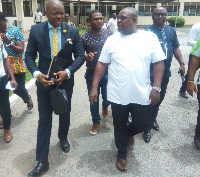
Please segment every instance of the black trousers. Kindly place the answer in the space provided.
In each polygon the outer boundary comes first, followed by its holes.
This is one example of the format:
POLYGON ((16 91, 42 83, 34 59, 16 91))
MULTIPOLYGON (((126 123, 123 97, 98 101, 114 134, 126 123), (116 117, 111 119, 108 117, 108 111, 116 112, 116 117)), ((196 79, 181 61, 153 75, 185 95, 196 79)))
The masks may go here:
POLYGON ((27 89, 25 87, 25 83, 26 73, 21 73, 23 74, 14 74, 16 81, 18 84, 18 86, 16 90, 14 90, 14 93, 23 99, 24 103, 28 103, 29 99, 29 97, 27 89))
POLYGON ((11 112, 9 98, 9 90, 5 89, 0 89, 0 112, 3 119, 3 126, 5 130, 10 129, 11 119, 11 112))
POLYGON ((127 157, 127 140, 128 136, 132 136, 142 132, 149 124, 151 120, 151 116, 148 116, 152 114, 152 105, 144 105, 134 104, 122 105, 114 103, 111 103, 112 115, 113 116, 114 132, 115 143, 118 150, 118 157, 122 159, 126 159, 127 157), (128 117, 130 111, 131 113, 132 118, 132 122, 128 127, 127 125, 128 117))
POLYGON ((193 55, 191 53, 189 56, 188 67, 187 74, 185 76, 185 80, 186 81, 182 82, 182 85, 180 89, 180 92, 186 92, 187 85, 188 81, 188 73, 191 60, 193 55))
MULTIPOLYGON (((37 136, 36 158, 37 161, 48 161, 49 148, 50 142, 51 133, 52 125, 52 114, 53 112, 52 107, 50 101, 50 91, 44 91, 39 88, 37 88, 38 107, 39 115, 38 127, 37 136)), ((67 139, 68 132, 70 124, 70 119, 71 103, 71 99, 73 91, 73 88, 69 88, 71 89, 66 89, 67 96, 69 101, 69 110, 63 114, 59 116, 59 123, 58 136, 61 141, 67 139)))

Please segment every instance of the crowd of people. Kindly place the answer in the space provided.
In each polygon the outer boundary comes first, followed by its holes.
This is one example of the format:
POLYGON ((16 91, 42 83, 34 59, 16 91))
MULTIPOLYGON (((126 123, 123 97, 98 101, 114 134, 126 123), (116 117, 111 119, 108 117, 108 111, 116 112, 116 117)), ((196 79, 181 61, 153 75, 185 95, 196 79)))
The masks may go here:
MULTIPOLYGON (((52 117, 53 111, 50 93, 56 87, 55 83, 59 83, 59 87, 65 90, 68 100, 69 108, 63 113, 59 115, 58 137, 60 142, 60 148, 67 154, 70 150, 70 144, 68 140, 68 134, 70 123, 71 102, 74 84, 74 73, 86 62, 86 66, 85 79, 88 92, 91 116, 93 124, 90 130, 90 135, 95 135, 100 131, 101 117, 107 118, 108 114, 108 106, 111 105, 114 129, 114 136, 116 147, 118 151, 116 162, 116 166, 119 171, 124 172, 127 170, 127 150, 132 147, 135 142, 134 135, 138 134, 143 132, 143 138, 146 143, 149 143, 151 138, 151 129, 158 131, 159 126, 156 120, 160 106, 164 98, 171 75, 170 68, 173 56, 176 58, 180 66, 177 71, 183 76, 185 75, 185 66, 179 46, 180 46, 176 32, 172 27, 166 25, 167 13, 165 7, 159 7, 155 8, 152 14, 153 24, 144 30, 138 29, 137 24, 137 11, 132 7, 123 8, 118 15, 114 12, 105 29, 103 26, 105 22, 102 13, 95 9, 89 13, 88 21, 91 28, 80 37, 78 29, 74 28, 74 24, 69 20, 69 14, 65 12, 63 4, 59 1, 55 0, 49 0, 46 4, 46 13, 47 21, 42 22, 41 12, 38 10, 35 14, 35 20, 36 24, 31 27, 27 47, 24 56, 24 38, 19 28, 8 24, 3 13, 0 11, 0 30, 1 34, 0 49, 0 114, 3 118, 4 140, 7 143, 11 142, 13 137, 10 126, 11 124, 11 112, 9 100, 9 90, 5 88, 9 81, 10 86, 14 88, 14 93, 21 97, 30 111, 33 107, 33 103, 29 94, 25 87, 25 74, 26 66, 36 80, 39 117, 37 135, 36 158, 37 164, 27 176, 38 176, 44 174, 49 168, 49 163, 48 159, 52 124, 52 117), (68 61, 68 64, 65 69, 54 73, 55 80, 49 78, 48 73, 51 62, 55 55, 68 61), (102 98, 102 116, 100 115, 99 106, 99 96, 101 92, 102 98), (39 56, 38 65, 36 65, 36 60, 38 54, 39 56)), ((193 47, 189 57, 188 70, 179 92, 180 96, 184 98, 188 98, 186 91, 193 97, 193 91, 197 93, 198 102, 200 103, 200 80, 198 79, 197 85, 198 91, 196 88, 194 77, 200 65, 200 25, 196 24, 192 28, 189 35, 188 45, 193 47)), ((195 145, 200 149, 200 105, 199 109, 194 139, 195 145)))

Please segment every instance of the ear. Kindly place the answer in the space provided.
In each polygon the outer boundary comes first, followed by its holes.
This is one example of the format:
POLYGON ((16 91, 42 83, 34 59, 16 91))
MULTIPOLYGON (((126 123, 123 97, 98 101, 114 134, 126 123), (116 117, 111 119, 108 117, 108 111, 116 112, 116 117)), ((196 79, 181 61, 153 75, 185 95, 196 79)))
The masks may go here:
POLYGON ((133 17, 133 23, 137 24, 137 17, 133 17))

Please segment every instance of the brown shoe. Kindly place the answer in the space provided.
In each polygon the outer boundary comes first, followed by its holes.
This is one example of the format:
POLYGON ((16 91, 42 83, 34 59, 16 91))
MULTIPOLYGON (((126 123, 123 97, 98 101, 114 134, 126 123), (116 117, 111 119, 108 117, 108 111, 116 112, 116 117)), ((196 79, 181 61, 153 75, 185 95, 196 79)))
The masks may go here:
POLYGON ((91 136, 92 135, 96 135, 100 127, 100 124, 93 124, 92 129, 90 131, 91 136))
POLYGON ((13 137, 11 130, 12 129, 6 129, 8 130, 4 130, 4 140, 6 143, 10 143, 12 141, 13 137))
POLYGON ((102 116, 105 118, 107 118, 108 114, 108 109, 107 108, 103 108, 102 111, 102 116))

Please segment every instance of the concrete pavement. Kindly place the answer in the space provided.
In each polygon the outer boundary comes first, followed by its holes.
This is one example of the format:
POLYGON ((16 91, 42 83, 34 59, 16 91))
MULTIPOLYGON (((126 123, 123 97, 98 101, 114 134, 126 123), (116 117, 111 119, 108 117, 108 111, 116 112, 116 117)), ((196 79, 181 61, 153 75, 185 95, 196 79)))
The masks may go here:
MULTIPOLYGON (((195 147, 193 140, 195 126, 198 107, 196 97, 191 97, 187 100, 179 97, 178 93, 181 83, 181 79, 177 72, 179 67, 178 63, 174 58, 171 66, 172 74, 165 99, 160 108, 158 118, 158 122, 161 130, 157 132, 152 129, 152 138, 150 143, 146 144, 142 138, 142 134, 137 135, 134 149, 129 151, 128 156, 128 169, 126 173, 122 173, 117 170, 115 166, 117 152, 114 141, 113 134, 113 130, 111 110, 107 119, 102 119, 100 131, 96 136, 91 136, 89 132, 92 124, 89 108, 89 104, 84 76, 85 65, 75 74, 75 86, 72 101, 71 124, 69 134, 69 141, 71 145, 71 151, 67 154, 63 153, 60 148, 59 141, 57 136, 58 128, 58 116, 53 115, 53 125, 49 157, 50 169, 44 176, 53 177, 79 176, 84 177, 126 176, 151 177, 172 177, 176 176, 181 177, 199 177, 200 153, 195 147)), ((33 110, 29 111, 21 99, 17 98, 12 104, 12 130, 14 137, 12 143, 5 144, 3 140, 3 130, 0 130, 0 152, 1 156, 0 163, 0 177, 22 177, 26 176, 36 166, 35 155, 36 140, 38 117, 36 92, 36 88, 34 85, 28 89, 33 99, 34 105, 33 110)), ((187 64, 190 47, 186 46, 189 29, 178 29, 178 37, 181 44, 181 50, 186 64, 187 64)))

